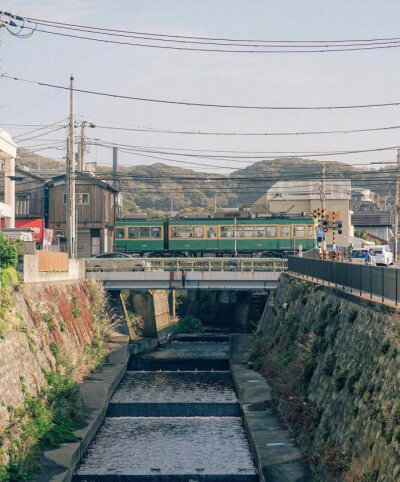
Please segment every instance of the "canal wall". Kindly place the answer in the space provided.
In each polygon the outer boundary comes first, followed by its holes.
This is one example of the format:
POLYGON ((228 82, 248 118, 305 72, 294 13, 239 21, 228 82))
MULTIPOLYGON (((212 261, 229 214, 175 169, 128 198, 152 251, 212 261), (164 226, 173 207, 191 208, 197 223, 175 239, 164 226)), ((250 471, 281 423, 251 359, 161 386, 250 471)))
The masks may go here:
POLYGON ((234 331, 243 332, 250 331, 254 325, 260 318, 268 296, 268 292, 254 292, 245 290, 241 291, 209 290, 188 290, 179 292, 178 297, 180 303, 178 306, 178 313, 183 317, 190 315, 200 319, 205 326, 209 325, 215 328, 220 327, 226 331, 234 331))
POLYGON ((276 294, 271 295, 257 328, 255 346, 250 356, 251 363, 267 378, 272 388, 273 405, 285 423, 291 428, 298 443, 310 461, 314 462, 322 480, 348 481, 365 480, 386 482, 400 480, 400 322, 398 313, 393 309, 326 287, 283 275, 276 294))
POLYGON ((10 288, 1 301, 0 320, 0 440, 0 478, 5 475, 1 472, 10 462, 20 470, 24 470, 25 458, 31 456, 31 450, 37 451, 36 443, 41 436, 32 429, 37 428, 30 417, 33 412, 33 404, 50 425, 51 414, 41 402, 46 399, 48 387, 48 378, 45 374, 56 373, 60 384, 79 382, 101 365, 108 349, 107 345, 112 331, 112 318, 106 310, 107 300, 102 285, 93 280, 71 282, 24 284, 10 288), (27 426, 32 433, 27 434, 27 426))
POLYGON ((128 322, 132 338, 144 337, 149 338, 156 338, 161 342, 165 341, 172 328, 175 321, 171 317, 167 290, 162 290, 136 291, 132 290, 123 292, 121 298, 128 322))

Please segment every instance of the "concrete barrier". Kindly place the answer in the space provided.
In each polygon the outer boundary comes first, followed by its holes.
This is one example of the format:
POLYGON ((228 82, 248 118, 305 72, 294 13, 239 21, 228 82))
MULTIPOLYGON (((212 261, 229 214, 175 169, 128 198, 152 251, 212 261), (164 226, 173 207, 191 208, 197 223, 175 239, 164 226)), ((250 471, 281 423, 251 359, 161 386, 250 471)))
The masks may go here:
MULTIPOLYGON (((48 282, 67 281, 85 279, 85 265, 82 260, 70 259, 68 261, 68 271, 41 271, 40 268, 46 267, 41 259, 41 266, 39 267, 39 258, 38 253, 34 255, 24 255, 23 272, 24 283, 48 282)), ((59 266, 64 269, 63 264, 59 266)), ((54 253, 57 254, 63 254, 61 253, 54 253)), ((55 254, 53 253, 47 253, 50 254, 55 254)))

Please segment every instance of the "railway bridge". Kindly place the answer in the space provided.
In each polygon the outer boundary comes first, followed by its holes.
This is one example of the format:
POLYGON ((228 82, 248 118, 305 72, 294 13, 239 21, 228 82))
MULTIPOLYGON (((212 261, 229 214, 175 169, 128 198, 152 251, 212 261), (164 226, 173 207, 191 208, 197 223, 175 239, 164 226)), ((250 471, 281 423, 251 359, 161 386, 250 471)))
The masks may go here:
POLYGON ((95 278, 102 282, 107 290, 140 289, 210 289, 233 290, 272 290, 277 288, 278 283, 281 272, 287 269, 287 260, 278 258, 130 258, 92 259, 86 261, 86 277, 95 278))

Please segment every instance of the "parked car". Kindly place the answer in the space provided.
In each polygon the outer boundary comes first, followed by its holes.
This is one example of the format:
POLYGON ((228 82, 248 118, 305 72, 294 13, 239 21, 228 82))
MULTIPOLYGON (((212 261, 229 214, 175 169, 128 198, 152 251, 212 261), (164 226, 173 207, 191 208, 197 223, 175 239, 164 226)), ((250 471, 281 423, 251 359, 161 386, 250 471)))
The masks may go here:
POLYGON ((96 256, 93 258, 102 259, 121 258, 130 258, 132 257, 124 253, 116 252, 112 252, 110 253, 104 253, 96 256))
POLYGON ((378 245, 380 246, 375 246, 373 249, 375 254, 376 260, 376 264, 378 265, 382 265, 387 266, 393 264, 394 260, 394 256, 392 252, 390 251, 390 247, 387 245, 378 245))
POLYGON ((354 249, 353 250, 350 257, 350 263, 359 264, 366 264, 374 266, 376 265, 376 258, 374 252, 374 248, 370 247, 364 247, 366 248, 354 249), (365 262, 366 254, 367 250, 368 250, 370 254, 370 258, 369 262, 365 262))

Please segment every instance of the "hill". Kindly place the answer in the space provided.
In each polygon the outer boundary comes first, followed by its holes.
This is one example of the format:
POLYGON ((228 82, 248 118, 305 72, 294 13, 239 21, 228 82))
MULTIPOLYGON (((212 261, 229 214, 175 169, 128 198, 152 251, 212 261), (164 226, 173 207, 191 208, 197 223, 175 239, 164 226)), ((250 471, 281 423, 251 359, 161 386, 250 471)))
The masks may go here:
MULTIPOLYGON (((124 197, 124 213, 146 212, 155 217, 171 210, 178 210, 185 213, 204 211, 213 212, 215 197, 218 207, 249 206, 260 197, 275 181, 309 179, 320 181, 322 173, 322 162, 314 159, 284 158, 275 159, 259 161, 245 168, 236 170, 229 174, 208 173, 158 163, 150 165, 138 165, 130 167, 120 166, 118 171, 119 185, 124 197)), ((326 179, 351 178, 354 186, 367 188, 384 195, 389 194, 393 186, 394 177, 384 169, 371 172, 344 163, 332 161, 326 163, 326 179)), ((19 149, 20 163, 32 169, 65 169, 65 163, 32 153, 24 149, 19 149)), ((112 180, 111 168, 99 167, 98 176, 107 181, 112 180)))

